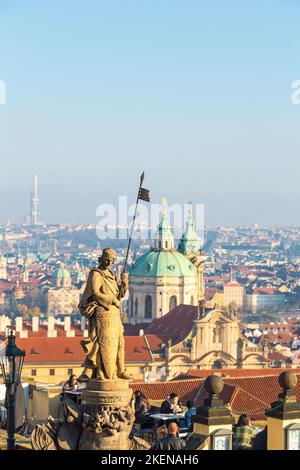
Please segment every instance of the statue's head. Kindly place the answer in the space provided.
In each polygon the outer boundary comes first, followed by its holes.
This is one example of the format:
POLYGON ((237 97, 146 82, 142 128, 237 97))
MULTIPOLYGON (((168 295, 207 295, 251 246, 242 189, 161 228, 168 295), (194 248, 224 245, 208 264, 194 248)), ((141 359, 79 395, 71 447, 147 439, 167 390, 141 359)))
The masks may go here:
POLYGON ((111 247, 103 249, 101 256, 98 260, 101 267, 103 268, 107 268, 112 264, 114 263, 117 257, 115 250, 114 251, 111 247))

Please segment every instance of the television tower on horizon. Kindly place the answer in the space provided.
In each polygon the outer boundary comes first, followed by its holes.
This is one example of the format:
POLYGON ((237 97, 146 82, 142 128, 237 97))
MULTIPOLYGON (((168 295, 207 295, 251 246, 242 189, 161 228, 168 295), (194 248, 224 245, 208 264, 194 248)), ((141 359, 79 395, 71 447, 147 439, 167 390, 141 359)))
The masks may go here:
POLYGON ((38 225, 38 217, 39 213, 38 210, 39 205, 38 186, 38 176, 36 173, 34 176, 34 189, 31 193, 31 204, 30 221, 32 226, 34 226, 38 225))

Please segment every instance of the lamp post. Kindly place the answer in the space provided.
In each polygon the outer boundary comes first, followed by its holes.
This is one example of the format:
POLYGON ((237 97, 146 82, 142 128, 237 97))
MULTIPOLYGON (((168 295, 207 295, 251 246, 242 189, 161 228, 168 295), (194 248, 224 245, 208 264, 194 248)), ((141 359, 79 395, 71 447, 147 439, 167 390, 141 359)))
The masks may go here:
POLYGON ((21 380, 21 376, 25 353, 25 351, 20 350, 15 343, 16 337, 11 329, 8 337, 6 348, 1 352, 0 359, 3 379, 6 386, 6 397, 7 419, 7 450, 15 450, 15 417, 16 391, 17 387, 21 380))

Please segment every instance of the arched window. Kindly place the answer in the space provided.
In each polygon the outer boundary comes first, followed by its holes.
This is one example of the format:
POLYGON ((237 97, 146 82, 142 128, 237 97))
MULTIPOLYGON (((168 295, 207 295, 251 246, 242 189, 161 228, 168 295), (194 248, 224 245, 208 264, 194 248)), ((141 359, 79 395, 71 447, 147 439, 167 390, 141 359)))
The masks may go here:
POLYGON ((190 304, 193 305, 194 305, 194 296, 192 295, 190 300, 190 304))
POLYGON ((178 296, 174 295, 170 297, 169 306, 169 311, 170 311, 176 307, 177 305, 177 297, 178 296))
POLYGON ((218 360, 217 360, 215 361, 214 361, 212 365, 212 369, 222 369, 223 363, 222 365, 222 361, 218 360))
POLYGON ((145 300, 145 318, 149 319, 152 318, 152 297, 150 295, 146 295, 145 300))
POLYGON ((136 296, 135 303, 135 316, 138 316, 138 299, 136 296))

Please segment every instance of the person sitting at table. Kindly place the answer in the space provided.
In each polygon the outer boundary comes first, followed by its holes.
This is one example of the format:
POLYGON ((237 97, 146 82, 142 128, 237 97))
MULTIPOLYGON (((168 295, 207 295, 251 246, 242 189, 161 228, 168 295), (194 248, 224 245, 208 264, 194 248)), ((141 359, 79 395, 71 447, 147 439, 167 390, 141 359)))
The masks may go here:
POLYGON ((77 391, 78 387, 77 377, 75 374, 71 374, 69 378, 65 383, 63 387, 63 392, 70 391, 77 391))
POLYGON ((158 441, 155 446, 155 450, 167 450, 165 451, 174 450, 180 450, 184 449, 185 445, 185 441, 178 436, 179 429, 177 423, 173 422, 171 422, 168 426, 168 436, 164 438, 158 440, 158 441))
POLYGON ((187 401, 186 405, 188 409, 185 414, 185 425, 191 432, 192 430, 192 416, 196 415, 197 411, 193 401, 189 400, 190 401, 187 401))
POLYGON ((162 403, 160 411, 163 414, 170 414, 179 413, 183 411, 179 403, 179 398, 177 394, 178 393, 172 392, 166 400, 162 403))

